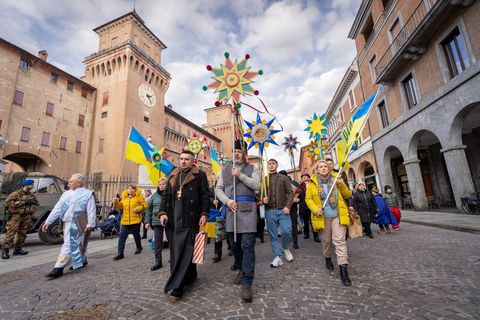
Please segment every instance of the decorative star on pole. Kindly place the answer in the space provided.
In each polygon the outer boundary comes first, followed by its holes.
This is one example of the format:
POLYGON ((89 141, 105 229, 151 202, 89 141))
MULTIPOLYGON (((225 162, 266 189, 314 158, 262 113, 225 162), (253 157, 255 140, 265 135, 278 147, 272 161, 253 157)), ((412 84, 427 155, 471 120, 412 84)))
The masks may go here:
POLYGON ((293 137, 292 133, 288 135, 290 136, 284 137, 285 141, 281 144, 283 145, 285 149, 283 150, 288 151, 292 150, 297 150, 297 146, 300 142, 298 141, 298 137, 293 137))
POLYGON ((207 86, 203 86, 203 90, 214 89, 218 96, 215 105, 218 106, 221 104, 228 104, 231 100, 233 105, 238 108, 240 108, 241 96, 255 94, 253 95, 258 95, 259 91, 254 89, 252 85, 252 79, 258 75, 263 75, 263 70, 254 71, 250 71, 250 67, 247 66, 247 61, 250 57, 250 55, 246 54, 244 59, 238 63, 236 59, 233 63, 229 57, 229 53, 225 51, 225 64, 221 64, 220 68, 214 68, 210 65, 207 65, 206 69, 212 72, 214 81, 207 86))
POLYGON ((312 158, 315 160, 320 156, 320 149, 316 141, 312 140, 307 147, 307 157, 312 158))
POLYGON ((165 170, 162 170, 162 166, 167 166, 169 167, 171 163, 167 160, 168 156, 164 151, 166 147, 159 149, 158 146, 154 146, 154 147, 150 155, 150 158, 148 159, 147 160, 154 164, 155 168, 162 172, 165 170))
POLYGON ((260 154, 263 154, 264 147, 268 147, 269 143, 274 143, 272 144, 278 145, 275 141, 275 134, 282 130, 275 130, 273 126, 274 118, 267 122, 266 120, 262 119, 258 113, 257 114, 256 120, 251 122, 245 121, 248 127, 244 136, 246 137, 249 144, 248 149, 254 146, 260 149, 260 154))
POLYGON ((327 126, 328 126, 328 122, 325 118, 325 114, 319 117, 315 112, 313 116, 311 119, 307 119, 306 121, 307 123, 307 127, 303 130, 308 132, 309 134, 309 139, 312 139, 317 140, 321 139, 321 136, 328 133, 327 126))

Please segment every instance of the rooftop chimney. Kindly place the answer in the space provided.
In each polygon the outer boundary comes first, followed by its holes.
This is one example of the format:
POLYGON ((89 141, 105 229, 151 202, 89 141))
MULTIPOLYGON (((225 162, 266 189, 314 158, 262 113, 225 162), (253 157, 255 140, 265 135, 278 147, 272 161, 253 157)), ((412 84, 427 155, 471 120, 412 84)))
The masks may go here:
POLYGON ((47 61, 48 55, 47 51, 46 50, 42 50, 38 52, 38 56, 41 60, 46 61, 47 61))

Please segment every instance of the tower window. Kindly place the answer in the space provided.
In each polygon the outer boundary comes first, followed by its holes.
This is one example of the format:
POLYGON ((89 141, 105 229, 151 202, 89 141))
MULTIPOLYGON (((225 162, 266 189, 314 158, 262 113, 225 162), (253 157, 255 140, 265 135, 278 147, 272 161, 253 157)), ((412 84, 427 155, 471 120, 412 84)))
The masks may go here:
POLYGON ((72 81, 67 81, 67 90, 73 92, 74 84, 72 81))
POLYGON ((85 116, 80 114, 78 118, 78 126, 83 127, 84 127, 84 124, 85 116))
POLYGON ((58 80, 58 74, 57 74, 53 72, 52 72, 50 76, 50 82, 56 84, 58 80))
POLYGON ((67 143, 67 139, 66 137, 62 137, 61 136, 60 141, 59 149, 66 150, 67 143))
POLYGON ((47 102, 46 109, 45 115, 46 114, 48 116, 53 116, 54 104, 49 102, 47 102))
POLYGON ((107 112, 102 112, 101 115, 102 120, 103 118, 107 118, 107 112))
POLYGON ((48 132, 43 132, 42 134, 42 138, 41 145, 44 146, 49 146, 50 133, 48 132))
POLYGON ((26 142, 30 141, 29 140, 30 134, 31 129, 27 127, 22 127, 21 138, 20 140, 26 142))
POLYGON ((22 58, 21 60, 20 58, 19 68, 23 71, 27 71, 29 67, 29 65, 28 61, 22 58))
POLYGON ((149 123, 149 117, 145 116, 144 117, 144 121, 147 123, 149 123))
POLYGON ((75 152, 77 153, 81 153, 82 149, 82 142, 80 141, 76 141, 76 145, 75 152))
POLYGON ((23 105, 24 93, 20 91, 16 90, 15 91, 14 100, 14 104, 21 106, 23 105))

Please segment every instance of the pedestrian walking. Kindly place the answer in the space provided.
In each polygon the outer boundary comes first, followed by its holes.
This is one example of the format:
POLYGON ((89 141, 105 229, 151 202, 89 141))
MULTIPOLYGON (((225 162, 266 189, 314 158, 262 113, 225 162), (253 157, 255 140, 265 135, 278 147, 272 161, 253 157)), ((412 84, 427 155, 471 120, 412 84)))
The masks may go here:
POLYGON ((257 230, 257 207, 255 199, 255 192, 260 190, 260 177, 257 167, 248 163, 242 150, 246 150, 246 143, 242 140, 234 140, 234 162, 229 162, 225 165, 219 178, 215 189, 217 197, 227 208, 226 222, 227 224, 227 236, 232 247, 235 262, 233 267, 239 271, 234 280, 234 284, 241 284, 241 299, 246 302, 251 302, 253 298, 252 293, 252 286, 255 270, 255 237, 257 230), (234 242, 234 232, 237 231, 236 240, 234 242), (234 221, 236 218, 236 231, 234 228, 234 221))
POLYGON ((365 184, 363 180, 359 179, 355 184, 356 190, 353 196, 353 206, 355 210, 360 217, 363 229, 365 235, 371 238, 374 238, 371 228, 370 224, 374 221, 377 210, 372 194, 366 189, 365 184))
POLYGON ((39 205, 37 198, 30 192, 34 187, 34 180, 26 179, 21 182, 21 189, 15 191, 8 196, 5 202, 6 206, 4 214, 9 215, 5 228, 5 235, 2 253, 2 259, 10 259, 9 251, 14 246, 13 255, 25 255, 29 252, 23 250, 23 246, 27 237, 27 233, 31 227, 31 218, 37 209, 39 205))
POLYGON ((134 238, 136 246, 136 250, 133 254, 140 254, 143 249, 141 242, 140 230, 140 226, 143 219, 142 214, 148 205, 141 193, 141 189, 134 184, 130 184, 127 189, 122 192, 120 200, 117 196, 113 202, 114 208, 122 211, 120 223, 120 231, 118 245, 118 254, 112 259, 116 261, 123 259, 124 255, 125 244, 129 234, 132 234, 134 238))
POLYGON ((314 167, 314 174, 308 183, 306 193, 306 202, 312 213, 312 223, 315 229, 319 229, 326 266, 326 268, 331 271, 335 269, 332 261, 332 244, 335 249, 337 264, 339 265, 341 282, 346 286, 351 286, 351 281, 348 274, 348 258, 346 238, 347 227, 350 221, 346 200, 350 198, 352 194, 341 178, 335 178, 330 171, 327 162, 323 160, 319 160, 314 167), (327 193, 334 187, 333 191, 327 200, 327 193), (325 206, 322 205, 327 202, 325 206))
POLYGON ((160 212, 160 206, 163 193, 165 190, 167 185, 168 179, 163 177, 158 180, 158 186, 156 192, 152 194, 149 198, 147 202, 147 207, 145 211, 144 222, 146 230, 153 229, 154 237, 153 235, 154 248, 155 264, 150 268, 151 272, 162 268, 162 253, 163 245, 164 227, 161 223, 158 215, 160 212))
POLYGON ((63 244, 61 248, 60 253, 52 271, 45 276, 51 279, 63 276, 63 271, 65 267, 71 264, 70 270, 75 270, 84 267, 88 264, 86 252, 90 233, 96 225, 96 206, 94 198, 93 191, 85 188, 84 183, 85 177, 81 174, 77 173, 72 175, 68 182, 69 190, 64 192, 50 213, 42 227, 44 232, 47 232, 49 225, 59 219, 63 222, 63 244))
POLYGON ((299 249, 298 242, 298 216, 299 208, 298 210, 300 199, 300 194, 301 190, 299 188, 299 184, 295 181, 290 178, 285 170, 282 170, 278 172, 286 177, 290 180, 291 186, 294 192, 293 200, 292 205, 290 209, 290 214, 289 214, 292 226, 292 233, 291 237, 293 245, 293 249, 299 249))
POLYGON ((266 195, 262 202, 266 205, 266 221, 272 249, 273 256, 274 256, 271 267, 275 268, 283 265, 282 254, 285 255, 285 259, 290 262, 293 261, 294 257, 289 249, 289 245, 292 233, 292 224, 290 216, 290 209, 292 206, 294 193, 291 185, 290 180, 287 176, 277 173, 278 163, 276 159, 270 159, 267 163, 269 173, 267 177, 267 186, 266 195), (280 244, 278 237, 279 228, 281 234, 282 244, 280 244))
POLYGON ((192 263, 194 248, 194 244, 196 235, 199 231, 199 227, 204 227, 208 218, 209 204, 209 193, 208 180, 206 174, 194 165, 194 154, 190 151, 183 151, 180 155, 180 167, 174 170, 170 175, 166 189, 162 195, 159 215, 161 224, 164 225, 168 220, 172 219, 171 223, 172 227, 170 242, 171 254, 170 267, 171 273, 163 291, 173 299, 177 300, 183 298, 184 288, 194 282, 197 278, 197 274, 196 265, 192 263))
POLYGON ((389 225, 397 225, 397 222, 394 216, 390 210, 385 200, 379 191, 377 187, 372 188, 372 192, 378 212, 375 218, 375 222, 379 227, 379 234, 383 234, 387 233, 390 234, 391 232, 389 225))
POLYGON ((304 239, 309 239, 310 235, 310 229, 312 229, 313 238, 315 242, 320 242, 319 236, 317 231, 313 230, 311 222, 311 213, 305 201, 305 196, 306 188, 307 184, 310 179, 310 175, 308 173, 304 173, 301 177, 300 190, 301 190, 300 194, 299 211, 300 216, 303 220, 304 224, 303 231, 304 235, 304 239))
POLYGON ((400 207, 401 203, 400 197, 397 194, 393 192, 392 188, 388 185, 387 184, 384 188, 385 192, 383 196, 388 206, 392 212, 398 224, 394 225, 393 224, 393 229, 398 231, 400 227, 401 213, 400 207))
MULTIPOLYGON (((147 204, 149 200, 152 195, 152 191, 149 189, 145 189, 143 193, 143 196, 147 204)), ((143 223, 142 230, 143 231, 141 239, 147 239, 148 230, 145 225, 145 223, 143 223)))

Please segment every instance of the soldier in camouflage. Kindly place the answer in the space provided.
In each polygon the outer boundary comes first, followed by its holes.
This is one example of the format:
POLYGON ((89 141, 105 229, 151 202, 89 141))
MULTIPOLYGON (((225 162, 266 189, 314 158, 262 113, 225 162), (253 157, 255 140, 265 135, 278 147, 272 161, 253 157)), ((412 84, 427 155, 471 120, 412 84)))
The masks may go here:
POLYGON ((21 182, 22 188, 19 190, 14 192, 7 197, 6 201, 6 205, 8 208, 10 216, 5 226, 5 235, 2 254, 2 259, 10 259, 9 251, 13 243, 16 235, 16 242, 15 240, 13 255, 25 255, 29 253, 23 250, 22 247, 25 241, 27 233, 30 228, 31 222, 31 217, 38 208, 39 203, 36 197, 30 192, 33 188, 34 180, 24 180, 21 182))

